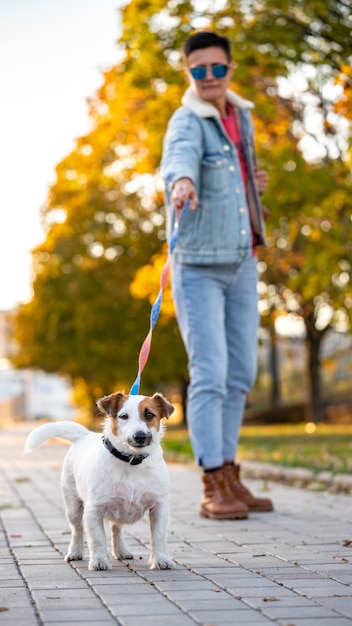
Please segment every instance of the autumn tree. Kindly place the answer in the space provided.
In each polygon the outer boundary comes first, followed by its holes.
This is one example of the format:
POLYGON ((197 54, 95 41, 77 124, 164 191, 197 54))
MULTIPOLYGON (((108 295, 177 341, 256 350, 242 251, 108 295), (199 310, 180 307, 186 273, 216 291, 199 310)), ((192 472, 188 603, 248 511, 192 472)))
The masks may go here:
MULTIPOLYGON (((34 294, 32 301, 21 308, 17 316, 18 366, 30 366, 64 373, 93 397, 133 381, 139 349, 148 328, 148 315, 155 291, 156 277, 163 259, 165 232, 162 186, 158 174, 163 138, 168 119, 179 104, 185 87, 180 50, 184 39, 196 27, 211 27, 231 38, 237 64, 232 87, 256 102, 255 122, 260 162, 270 170, 271 185, 264 199, 269 207, 268 233, 270 246, 262 260, 262 279, 278 297, 272 303, 262 291, 269 309, 277 304, 287 312, 294 300, 297 312, 313 325, 310 344, 313 368, 319 357, 312 348, 321 303, 326 301, 331 310, 347 318, 351 309, 349 250, 346 240, 351 227, 350 182, 348 171, 348 116, 351 88, 348 66, 351 50, 349 3, 339 0, 308 0, 303 4, 298 0, 279 3, 272 1, 177 2, 130 0, 122 11, 121 61, 104 74, 104 84, 90 102, 91 132, 78 140, 74 150, 57 166, 57 180, 51 189, 42 215, 47 234, 44 243, 33 252, 34 294), (313 144, 322 150, 314 162, 307 162, 306 155, 313 144), (304 89, 287 91, 302 75, 306 81, 304 89), (318 115, 321 128, 315 129, 313 113, 318 115), (331 98, 328 85, 337 87, 331 98)), ((143 375, 143 386, 147 388, 185 375, 185 358, 174 317, 165 308, 153 338, 151 363, 143 375)))
MULTIPOLYGON (((133 131, 127 117, 133 113, 123 108, 123 102, 133 100, 134 92, 129 86, 129 76, 120 66, 107 73, 100 93, 91 103, 92 133, 78 140, 74 151, 57 166, 57 181, 51 188, 43 214, 47 235, 45 241, 33 251, 34 289, 33 300, 19 309, 16 321, 16 336, 20 349, 15 359, 17 366, 35 367, 68 375, 82 395, 91 403, 100 395, 111 391, 118 386, 128 390, 136 375, 139 349, 148 330, 150 308, 148 301, 133 299, 129 292, 129 285, 136 270, 150 259, 165 239, 164 217, 161 210, 162 192, 151 175, 140 176, 146 167, 142 165, 145 149, 131 140, 133 131), (121 99, 124 88, 122 76, 126 78, 126 95, 121 99), (112 101, 113 86, 120 90, 112 101)), ((156 357, 153 369, 146 369, 143 378, 143 389, 150 390, 182 375, 186 357, 173 319, 166 329, 162 323, 152 344, 156 357)), ((140 106, 137 89, 135 98, 136 116, 140 106)))
MULTIPOLYGON (((264 27, 274 23, 289 27, 290 34, 299 38, 299 44, 286 52, 296 63, 288 62, 290 82, 282 77, 278 82, 278 95, 291 104, 294 114, 294 121, 286 138, 295 145, 281 147, 269 158, 271 177, 267 195, 278 209, 268 223, 269 247, 263 254, 262 304, 266 313, 293 312, 301 317, 305 324, 308 353, 309 417, 317 421, 324 417, 320 370, 320 351, 323 338, 331 328, 348 329, 352 318, 351 263, 352 191, 350 142, 351 70, 345 59, 351 59, 351 16, 347 2, 316 3, 307 1, 302 14, 295 2, 280 10, 269 2, 265 11, 259 7, 258 20, 264 27), (285 182, 275 162, 278 156, 281 160, 285 182)), ((271 144, 270 135, 266 139, 264 130, 264 143, 271 144)))

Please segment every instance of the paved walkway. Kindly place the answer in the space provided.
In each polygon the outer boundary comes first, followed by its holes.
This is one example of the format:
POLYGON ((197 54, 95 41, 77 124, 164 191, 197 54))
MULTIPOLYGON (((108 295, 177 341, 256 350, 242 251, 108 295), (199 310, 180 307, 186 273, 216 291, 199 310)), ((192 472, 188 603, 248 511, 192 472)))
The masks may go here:
MULTIPOLYGON (((289 626, 352 626, 352 496, 322 492, 310 492, 276 483, 264 486, 277 507, 274 513, 252 514, 248 521, 220 522, 199 518, 198 513, 201 486, 199 472, 191 466, 170 465, 172 485, 169 549, 177 564, 176 570, 150 571, 147 566, 149 531, 146 519, 128 529, 129 542, 135 554, 135 561, 114 561, 112 572, 87 571, 87 560, 74 564, 66 564, 63 559, 69 540, 59 483, 62 460, 67 449, 65 445, 49 443, 24 458, 22 452, 26 431, 23 427, 0 432, 0 496, 1 512, 0 553, 0 626, 36 626, 41 623, 50 626, 68 626, 88 624, 131 626, 178 626, 211 625, 262 626, 272 624, 289 626)), ((259 495, 263 490, 263 481, 251 480, 247 482, 259 495)))

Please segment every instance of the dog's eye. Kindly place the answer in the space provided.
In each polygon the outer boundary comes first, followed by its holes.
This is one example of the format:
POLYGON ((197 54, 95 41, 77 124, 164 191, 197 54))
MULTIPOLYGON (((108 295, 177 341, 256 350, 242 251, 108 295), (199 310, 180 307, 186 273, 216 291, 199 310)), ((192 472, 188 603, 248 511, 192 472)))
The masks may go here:
POLYGON ((151 420, 155 418, 155 414, 150 411, 151 410, 146 410, 145 413, 145 419, 147 420, 151 420))
POLYGON ((123 420, 127 420, 128 418, 128 414, 126 413, 121 413, 123 414, 119 414, 118 417, 123 420))

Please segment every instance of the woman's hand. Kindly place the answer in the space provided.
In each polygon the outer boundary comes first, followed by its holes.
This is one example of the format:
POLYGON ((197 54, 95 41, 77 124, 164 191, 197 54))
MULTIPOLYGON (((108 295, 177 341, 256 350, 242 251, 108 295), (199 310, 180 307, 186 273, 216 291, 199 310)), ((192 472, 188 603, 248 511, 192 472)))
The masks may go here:
POLYGON ((186 178, 181 178, 175 182, 171 194, 171 201, 173 205, 176 209, 183 209, 186 202, 189 201, 190 203, 189 208, 194 210, 198 204, 198 195, 193 183, 190 179, 186 178))
POLYGON ((258 192, 261 194, 264 193, 267 187, 268 183, 268 174, 265 170, 261 170, 257 168, 255 171, 255 175, 258 192))

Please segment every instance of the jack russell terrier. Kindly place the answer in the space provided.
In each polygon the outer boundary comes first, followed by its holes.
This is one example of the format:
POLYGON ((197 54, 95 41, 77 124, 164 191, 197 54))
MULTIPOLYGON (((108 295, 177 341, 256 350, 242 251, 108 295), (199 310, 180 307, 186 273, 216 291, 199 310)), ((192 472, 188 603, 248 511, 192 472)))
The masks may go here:
POLYGON ((117 559, 132 559, 133 556, 124 540, 122 528, 123 524, 132 524, 141 518, 145 512, 149 512, 151 539, 150 569, 167 569, 175 567, 166 547, 166 537, 169 508, 168 502, 169 478, 160 443, 164 427, 161 419, 172 414, 174 408, 159 392, 150 397, 139 395, 126 395, 118 391, 97 401, 98 406, 105 416, 103 436, 88 430, 80 424, 66 421, 41 425, 29 434, 24 451, 30 451, 52 437, 60 437, 73 443, 64 460, 61 482, 66 514, 72 533, 71 540, 65 560, 70 561, 83 559, 83 527, 87 533, 90 558, 89 570, 110 570, 104 527, 104 519, 110 520, 113 555, 117 559))

